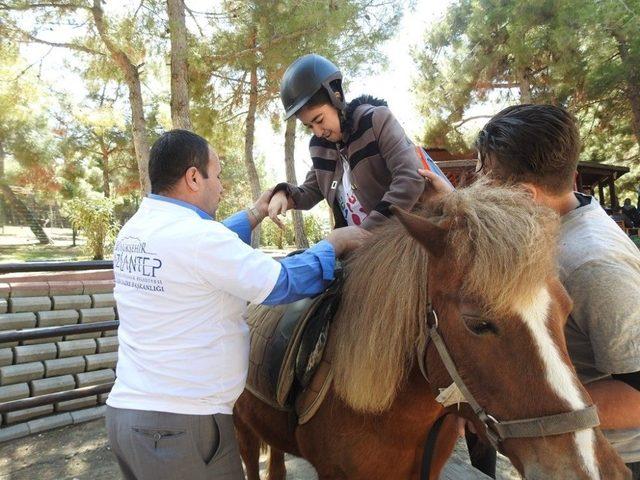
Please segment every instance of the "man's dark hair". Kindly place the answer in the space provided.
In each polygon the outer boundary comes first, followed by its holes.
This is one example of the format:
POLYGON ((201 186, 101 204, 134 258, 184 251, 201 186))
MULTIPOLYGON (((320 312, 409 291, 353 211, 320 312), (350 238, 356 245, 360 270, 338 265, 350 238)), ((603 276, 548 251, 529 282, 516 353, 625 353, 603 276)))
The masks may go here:
POLYGON ((207 170, 209 159, 209 146, 206 140, 195 133, 185 130, 175 129, 164 133, 157 139, 151 148, 149 162, 149 174, 152 193, 162 193, 170 190, 189 168, 196 167, 204 178, 208 178, 207 170))
POLYGON ((475 145, 480 155, 481 169, 488 160, 492 176, 504 181, 532 183, 553 194, 563 193, 572 189, 580 151, 579 134, 574 117, 564 108, 551 105, 536 105, 526 104, 506 108, 497 114, 487 123, 478 136, 475 145))

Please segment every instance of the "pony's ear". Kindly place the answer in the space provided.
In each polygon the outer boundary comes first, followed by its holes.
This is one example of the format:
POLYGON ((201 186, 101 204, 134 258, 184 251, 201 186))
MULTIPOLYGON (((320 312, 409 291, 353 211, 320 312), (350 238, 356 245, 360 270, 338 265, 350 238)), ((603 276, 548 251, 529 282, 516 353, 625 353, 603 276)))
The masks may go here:
POLYGON ((448 231, 444 228, 423 217, 406 211, 396 206, 390 206, 391 212, 397 217, 408 232, 412 236, 421 243, 430 254, 435 257, 441 257, 444 252, 446 244, 446 239, 448 231))

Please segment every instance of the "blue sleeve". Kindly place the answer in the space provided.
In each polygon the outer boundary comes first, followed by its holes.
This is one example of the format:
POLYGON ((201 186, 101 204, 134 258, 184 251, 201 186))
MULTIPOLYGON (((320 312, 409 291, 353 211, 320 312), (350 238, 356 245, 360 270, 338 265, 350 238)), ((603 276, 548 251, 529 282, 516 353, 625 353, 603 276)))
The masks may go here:
POLYGON ((282 268, 278 279, 272 291, 261 304, 267 305, 276 305, 290 303, 303 298, 313 296, 322 292, 334 278, 335 258, 335 250, 329 242, 323 240, 304 252, 291 257, 284 258, 281 262, 282 268))
POLYGON ((243 242, 249 245, 251 244, 251 227, 247 211, 243 210, 229 217, 221 222, 224 226, 238 235, 243 242))

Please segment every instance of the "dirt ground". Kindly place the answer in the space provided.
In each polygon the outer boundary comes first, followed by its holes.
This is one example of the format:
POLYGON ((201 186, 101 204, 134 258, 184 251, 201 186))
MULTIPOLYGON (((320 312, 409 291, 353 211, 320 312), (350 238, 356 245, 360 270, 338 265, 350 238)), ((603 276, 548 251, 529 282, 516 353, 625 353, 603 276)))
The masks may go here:
MULTIPOLYGON (((118 469, 116 461, 109 449, 103 419, 77 425, 71 426, 16 440, 0 445, 0 480, 117 480, 122 478, 118 469)), ((468 457, 463 446, 459 445, 441 477, 442 480, 480 480, 489 478, 481 474, 470 471, 468 467, 468 457)), ((291 480, 313 480, 317 478, 314 469, 305 461, 294 457, 288 457, 286 461, 288 474, 287 478, 291 480)), ((521 478, 514 473, 506 459, 500 458, 498 479, 507 480, 515 480, 521 478)), ((266 459, 262 459, 261 465, 265 467, 266 459)))

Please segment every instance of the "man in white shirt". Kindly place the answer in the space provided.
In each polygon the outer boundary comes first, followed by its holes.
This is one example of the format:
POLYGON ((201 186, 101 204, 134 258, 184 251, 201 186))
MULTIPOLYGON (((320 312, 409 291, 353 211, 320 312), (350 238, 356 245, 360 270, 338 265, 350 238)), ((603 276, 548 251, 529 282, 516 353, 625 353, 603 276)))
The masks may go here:
POLYGON ((247 302, 273 304, 286 303, 321 292, 333 277, 335 257, 357 247, 367 234, 359 228, 340 229, 302 254, 278 262, 249 246, 251 230, 267 215, 269 192, 265 193, 250 210, 240 212, 221 223, 213 219, 223 190, 220 181, 220 163, 215 153, 201 136, 183 130, 173 130, 162 135, 151 148, 149 166, 152 194, 143 200, 139 210, 119 232, 114 252, 115 295, 120 319, 117 379, 107 401, 107 428, 111 446, 126 479, 244 479, 233 428, 232 407, 244 388, 248 368, 249 334, 245 320, 247 302))

